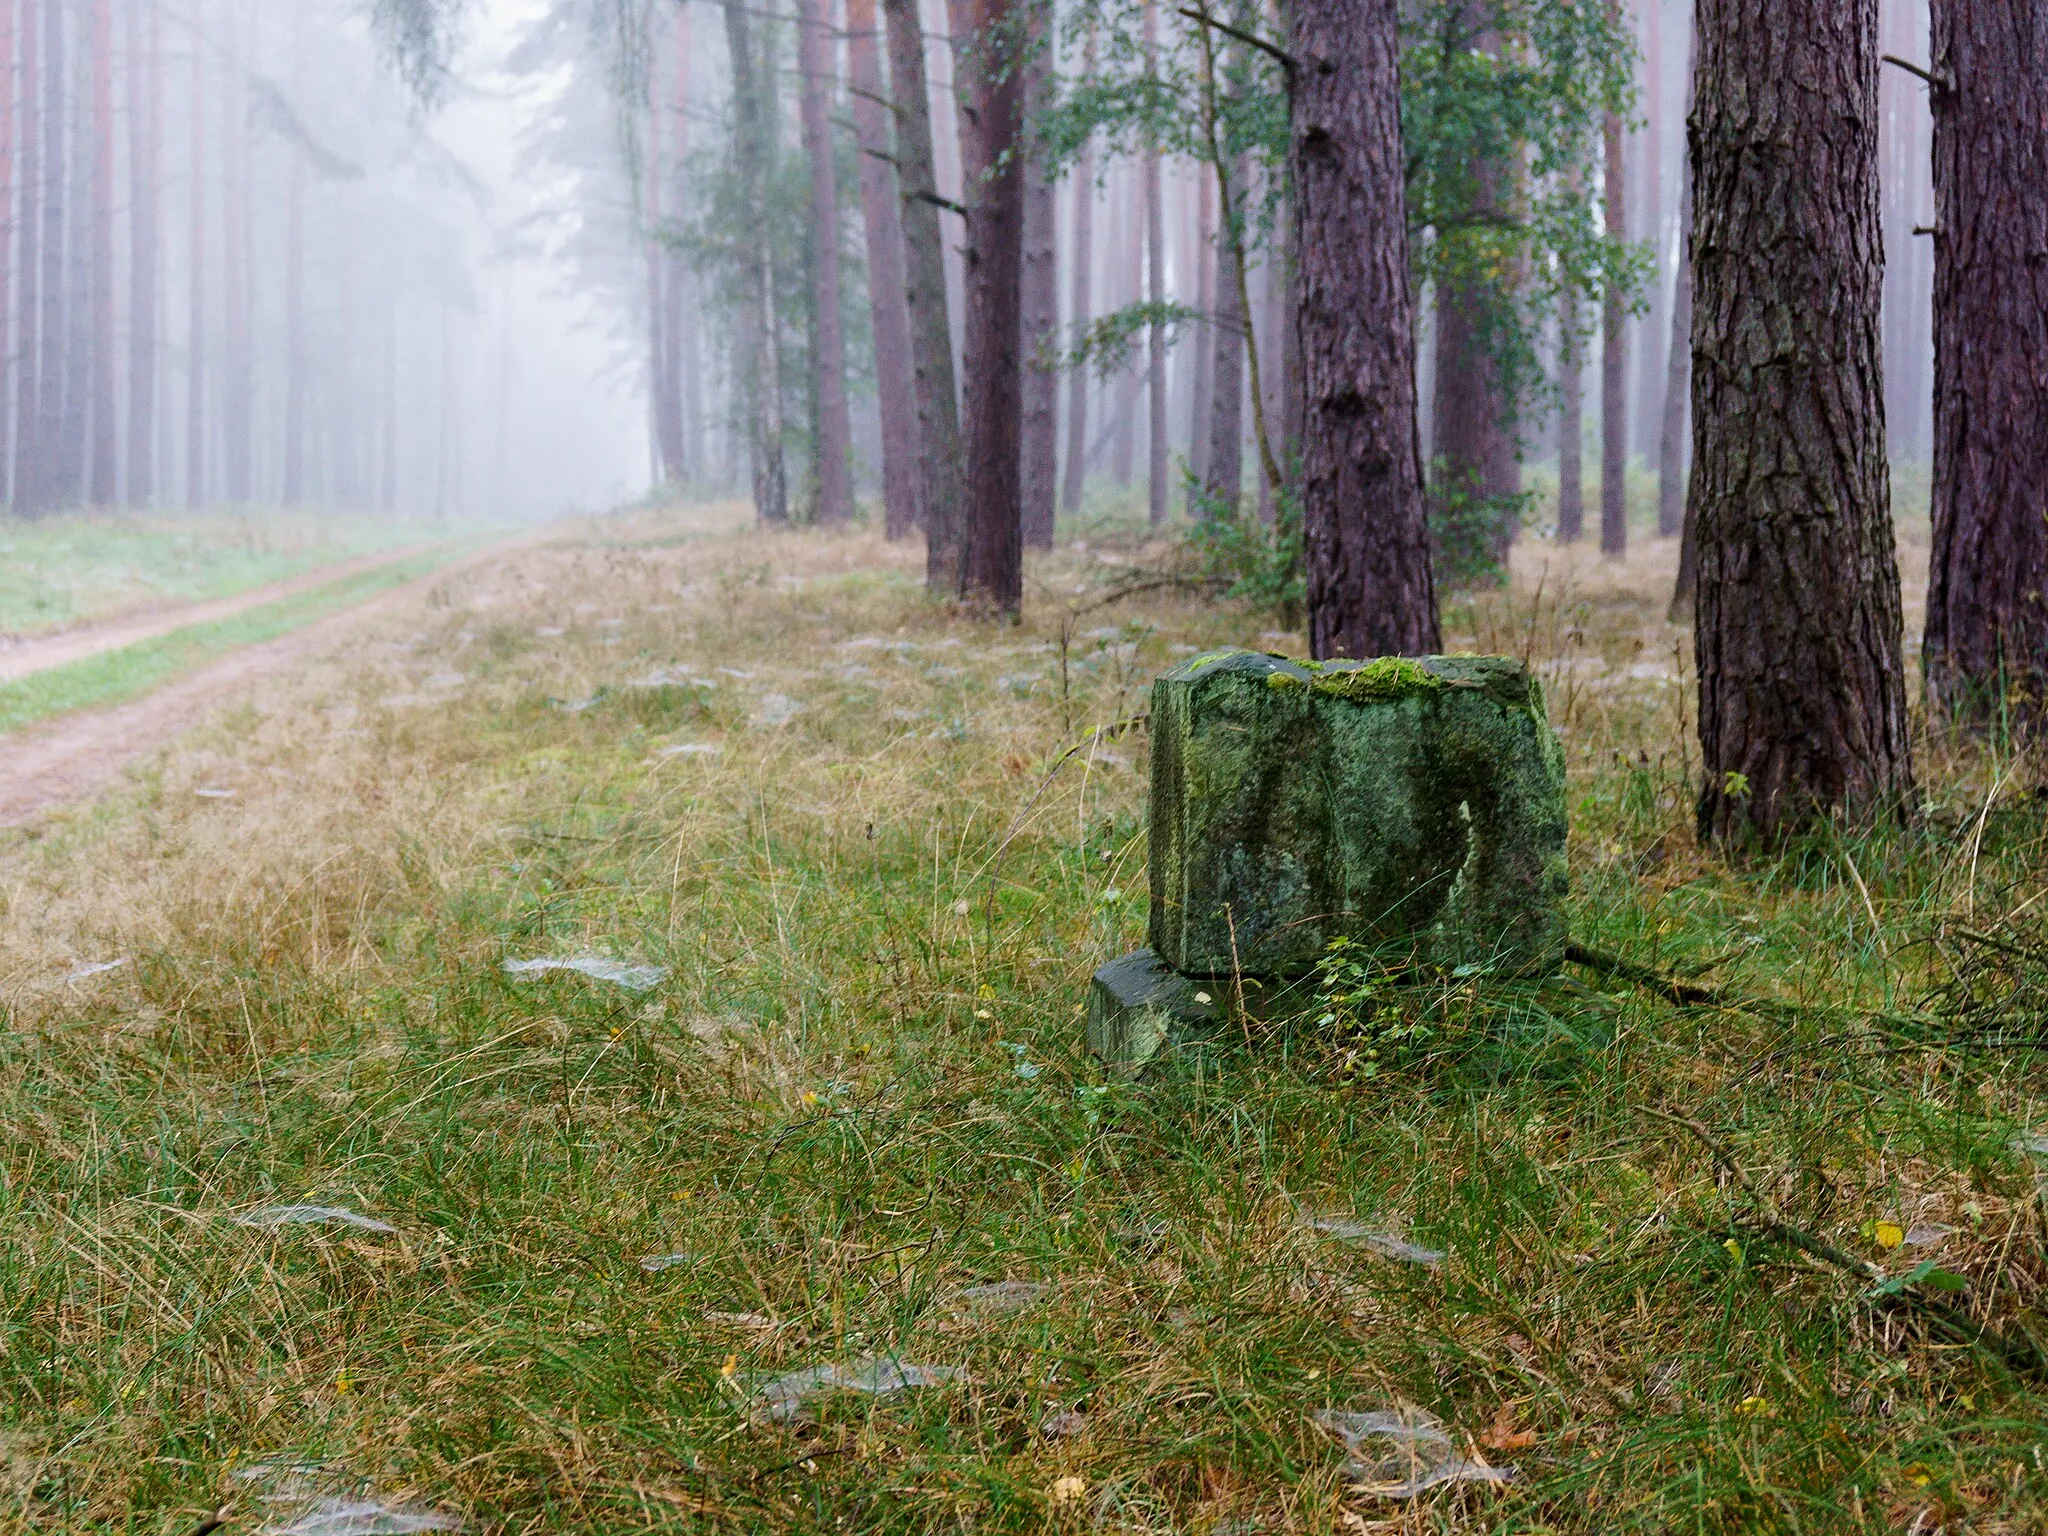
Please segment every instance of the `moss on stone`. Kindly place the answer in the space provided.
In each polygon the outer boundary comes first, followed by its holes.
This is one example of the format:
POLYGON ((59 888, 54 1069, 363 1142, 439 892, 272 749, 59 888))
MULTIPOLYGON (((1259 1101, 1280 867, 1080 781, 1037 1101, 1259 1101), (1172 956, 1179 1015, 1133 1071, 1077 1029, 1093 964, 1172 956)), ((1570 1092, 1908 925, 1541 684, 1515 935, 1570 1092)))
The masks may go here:
POLYGON ((1326 673, 1312 684, 1318 693, 1349 702, 1363 704, 1394 703, 1409 697, 1439 692, 1444 686, 1443 680, 1416 661, 1407 658, 1388 657, 1376 659, 1358 668, 1326 673))
POLYGON ((1188 975, 1298 976, 1310 970, 1332 936, 1411 954, 1421 964, 1535 970, 1553 962, 1563 942, 1566 831, 1562 753, 1544 715, 1543 692, 1522 664, 1509 658, 1439 657, 1336 662, 1314 671, 1300 661, 1247 652, 1169 671, 1153 689, 1152 944, 1165 964, 1188 975))

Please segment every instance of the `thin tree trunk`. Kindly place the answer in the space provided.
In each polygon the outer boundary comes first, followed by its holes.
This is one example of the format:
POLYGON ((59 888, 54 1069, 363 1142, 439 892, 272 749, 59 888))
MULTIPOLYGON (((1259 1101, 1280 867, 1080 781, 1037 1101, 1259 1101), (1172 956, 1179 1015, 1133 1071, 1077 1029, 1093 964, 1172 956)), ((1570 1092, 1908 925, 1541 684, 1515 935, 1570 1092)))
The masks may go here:
MULTIPOLYGON (((1511 400, 1497 350, 1515 285, 1488 260, 1485 270, 1440 278, 1436 290, 1436 355, 1432 456, 1433 495, 1438 505, 1439 540, 1448 540, 1453 568, 1478 575, 1489 563, 1504 579, 1508 551, 1518 531, 1521 479, 1511 400)), ((1481 158, 1470 166, 1474 198, 1469 214, 1480 222, 1502 215, 1509 166, 1481 158)), ((1496 59, 1502 54, 1502 36, 1469 0, 1457 24, 1473 54, 1496 59)))
POLYGON ((1291 50, 1298 63, 1292 100, 1291 155, 1305 412, 1301 472, 1310 650, 1316 659, 1434 653, 1441 645, 1423 490, 1416 410, 1413 298, 1410 285, 1398 76, 1399 0, 1296 0, 1291 9, 1291 50))
MULTIPOLYGON (((1235 515, 1242 495, 1244 422, 1243 417, 1246 314, 1242 302, 1242 289, 1230 272, 1216 285, 1211 366, 1211 406, 1206 428, 1206 470, 1204 486, 1205 496, 1222 511, 1235 515)), ((1219 268, 1229 265, 1233 236, 1226 230, 1218 261, 1219 268)), ((1240 159, 1233 186, 1243 187, 1244 161, 1240 159)), ((1243 214, 1225 209, 1225 220, 1242 220, 1243 214)))
POLYGON ((1024 179, 1020 156, 1023 84, 1012 0, 972 0, 973 50, 965 100, 971 104, 973 130, 962 146, 968 192, 966 462, 969 512, 963 596, 993 612, 1014 616, 1022 602, 1021 463, 1022 370, 1020 357, 1024 179))
POLYGON ((894 140, 890 126, 879 59, 875 0, 847 0, 846 16, 852 120, 860 153, 860 179, 881 435, 884 527, 889 540, 906 539, 917 526, 918 424, 907 304, 901 204, 896 183, 894 140))
MULTIPOLYGON (((221 398, 222 490, 229 503, 245 504, 251 499, 253 383, 250 347, 251 276, 244 209, 247 192, 247 110, 233 53, 225 52, 221 62, 222 186, 221 265, 223 284, 224 353, 221 398)), ((221 27, 223 38, 232 39, 239 31, 232 6, 221 27)))
POLYGON ((33 515, 44 509, 42 452, 39 434, 40 382, 40 260, 41 208, 39 85, 40 80, 39 21, 42 0, 24 0, 21 7, 19 116, 20 142, 19 265, 20 281, 15 412, 15 469, 12 503, 18 514, 33 515))
MULTIPOLYGON (((1691 228, 1694 204, 1690 163, 1680 167, 1681 186, 1669 347, 1659 446, 1659 536, 1683 535, 1685 520, 1686 424, 1690 385, 1690 354, 1693 299, 1691 256, 1691 228)), ((1691 570, 1682 544, 1678 593, 1674 597, 1674 606, 1690 597, 1691 570)), ((1689 54, 1688 70, 1696 63, 1696 43, 1689 54)), ((1689 117, 1693 95, 1689 85, 1686 98, 1689 117)))
POLYGON ((38 377, 37 424, 40 507, 45 510, 61 504, 69 492, 68 461, 74 457, 64 437, 64 398, 71 349, 66 310, 66 216, 69 209, 65 133, 66 92, 63 0, 45 0, 43 23, 44 65, 42 89, 41 172, 41 364, 38 377))
POLYGON ((306 407, 308 360, 305 338, 304 271, 304 174, 301 157, 294 152, 288 174, 285 256, 285 386, 282 496, 286 505, 297 505, 306 500, 306 407))
POLYGON ((2044 472, 2048 472, 2048 115, 2048 14, 2010 0, 1936 0, 1931 10, 1936 213, 1933 546, 1923 656, 1929 703, 1972 723, 2038 725, 2048 704, 2048 520, 2044 520, 2044 472))
POLYGON ((1695 172, 1694 487, 1698 564, 1695 635, 1704 780, 1698 820, 1703 839, 1775 838, 1837 811, 1857 819, 1903 811, 1911 791, 1899 589, 1890 516, 1879 325, 1883 259, 1877 165, 1878 0, 1701 0, 1692 157, 1695 172))
MULTIPOLYGON (((1602 553, 1612 558, 1621 558, 1627 550, 1628 382, 1626 298, 1618 285, 1610 284, 1603 311, 1601 538, 1602 553)), ((1624 123, 1619 112, 1606 113, 1603 128, 1605 173, 1604 206, 1606 235, 1613 242, 1627 239, 1624 123)), ((1620 0, 1608 0, 1609 22, 1619 28, 1620 0)))
POLYGON ((64 296, 65 364, 61 395, 62 505, 73 506, 86 502, 89 484, 93 327, 93 146, 91 126, 91 49, 90 12, 67 6, 72 45, 66 53, 66 170, 64 296))
MULTIPOLYGON (((1166 337, 1164 328, 1156 323, 1147 328, 1147 382, 1149 411, 1148 470, 1148 521, 1154 528, 1164 525, 1168 512, 1169 466, 1166 337)), ((1161 175, 1161 154, 1156 144, 1148 143, 1141 154, 1144 205, 1146 257, 1146 298, 1156 306, 1165 302, 1165 237, 1161 175)), ((1148 76, 1156 73, 1157 0, 1144 0, 1142 26, 1148 76)))
POLYGON ((890 58, 891 92, 895 105, 905 259, 906 293, 920 448, 919 504, 927 539, 927 586, 934 597, 958 595, 963 567, 965 475, 945 280, 945 268, 932 155, 932 130, 921 20, 916 0, 883 0, 890 58))
POLYGON ((114 140, 112 0, 92 0, 90 26, 92 138, 91 411, 91 445, 87 492, 91 506, 114 506, 118 495, 117 428, 115 398, 113 230, 114 226, 114 140))
POLYGON ((1584 423, 1583 354, 1581 348, 1579 296, 1568 287, 1560 300, 1558 382, 1560 401, 1558 446, 1559 458, 1559 495, 1557 537, 1561 543, 1574 543, 1584 535, 1584 423))
POLYGON ((1215 177, 1199 165, 1194 256, 1197 275, 1196 307, 1202 317, 1191 336, 1196 347, 1189 436, 1189 471, 1198 483, 1208 486, 1209 445, 1213 413, 1218 296, 1217 277, 1221 247, 1215 219, 1215 177))
POLYGON ((824 526, 841 526, 851 518, 853 507, 851 423, 846 391, 846 357, 841 311, 838 197, 831 136, 830 105, 838 75, 824 13, 824 0, 799 0, 799 49, 802 84, 800 111, 810 170, 811 196, 811 295, 816 343, 811 361, 817 401, 813 470, 814 492, 813 521, 824 526))
POLYGON ((189 507, 202 506, 207 486, 205 456, 205 336, 204 99, 202 0, 191 0, 192 31, 191 92, 190 228, 186 461, 186 499, 189 507))
POLYGON ((17 16, 15 0, 0 0, 0 502, 11 501, 14 457, 7 442, 8 420, 5 409, 11 314, 10 301, 13 274, 10 262, 14 236, 15 135, 14 120, 17 16))
MULTIPOLYGON (((741 384, 748 401, 753 492, 758 518, 769 524, 787 523, 789 517, 785 469, 779 334, 772 251, 766 232, 756 232, 757 245, 747 256, 748 293, 738 321, 741 384)), ((766 86, 760 81, 749 35, 749 15, 746 0, 723 0, 735 109, 734 151, 739 183, 748 206, 763 207, 767 195, 773 127, 764 99, 766 86)))
MULTIPOLYGON (((1071 181, 1074 189, 1070 327, 1077 348, 1092 321, 1093 236, 1095 187, 1095 139, 1091 133, 1078 152, 1071 181)), ((1078 366, 1071 371, 1068 386, 1067 452, 1061 501, 1064 510, 1073 515, 1081 509, 1088 465, 1088 368, 1078 366)), ((1093 79, 1097 62, 1097 34, 1091 25, 1084 41, 1081 79, 1084 85, 1093 79)))
MULTIPOLYGON (((130 507, 145 508, 154 502, 156 475, 155 438, 156 428, 158 253, 158 170, 162 123, 159 7, 148 5, 149 25, 146 41, 139 20, 144 0, 130 0, 127 20, 130 201, 129 346, 126 501, 130 507)), ((0 313, 5 313, 4 295, 0 295, 0 313)))
MULTIPOLYGON (((703 476, 699 367, 695 327, 695 306, 689 302, 691 273, 682 251, 668 246, 664 255, 665 348, 674 396, 678 459, 670 474, 675 481, 703 476)), ((691 11, 679 6, 674 21, 675 66, 669 117, 671 206, 680 212, 688 206, 687 168, 689 83, 691 52, 691 11)))
POLYGON ((1023 65, 1025 128, 1019 142, 1023 149, 1022 271, 1020 280, 1022 381, 1020 491, 1023 540, 1028 548, 1049 549, 1054 546, 1058 484, 1058 273, 1056 187, 1039 146, 1032 140, 1033 128, 1051 103, 1052 12, 1049 0, 1026 0, 1030 8, 1029 54, 1023 65))

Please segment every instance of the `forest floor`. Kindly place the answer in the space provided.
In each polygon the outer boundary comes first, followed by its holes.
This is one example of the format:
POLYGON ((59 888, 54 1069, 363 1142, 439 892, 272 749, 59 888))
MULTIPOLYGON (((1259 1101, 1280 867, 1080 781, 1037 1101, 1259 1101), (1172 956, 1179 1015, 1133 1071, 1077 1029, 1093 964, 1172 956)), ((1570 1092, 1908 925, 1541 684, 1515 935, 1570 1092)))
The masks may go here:
POLYGON ((1573 928, 1581 943, 1692 982, 1685 1003, 1593 973, 1377 987, 1378 1042, 1307 1016, 1243 1026, 1189 1070, 1130 1086, 1104 1080, 1079 1025, 1092 968, 1143 943, 1146 689, 1178 656, 1226 643, 1298 651, 1270 617, 1165 588, 1114 596, 1165 556, 1099 531, 1032 566, 1023 624, 992 630, 925 602, 915 552, 864 534, 760 534, 733 508, 634 511, 563 529, 388 598, 86 804, 0 841, 0 1533, 289 1529, 355 1501, 495 1531, 1887 1531, 2048 1531, 2048 1386, 2028 1345, 2048 1282, 2048 1081, 2037 1049, 2048 992, 2048 798, 2032 755, 1921 732, 1919 819, 1732 862, 1693 841, 1692 695, 1683 631, 1664 622, 1670 545, 1649 543, 1622 568, 1528 541, 1511 588, 1448 604, 1449 646, 1525 656, 1539 669, 1571 763, 1573 928), (1422 1457, 1448 1480, 1408 1502, 1364 1491, 1325 1415, 1423 1409, 1448 1433, 1422 1457), (507 973, 527 959, 609 961, 654 971, 507 973))

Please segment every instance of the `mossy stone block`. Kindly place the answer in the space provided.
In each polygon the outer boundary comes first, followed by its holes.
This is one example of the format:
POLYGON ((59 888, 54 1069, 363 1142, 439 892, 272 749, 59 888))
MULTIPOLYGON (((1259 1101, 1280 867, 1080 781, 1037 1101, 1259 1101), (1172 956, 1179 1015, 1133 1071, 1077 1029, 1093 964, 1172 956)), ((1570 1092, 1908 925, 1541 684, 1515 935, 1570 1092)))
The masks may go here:
POLYGON ((1154 1063, 1170 1059, 1185 1042, 1214 1032, 1225 1018, 1222 1008, 1209 990, 1166 967, 1154 950, 1142 949, 1098 968, 1089 993, 1088 1045, 1113 1075, 1133 1080, 1154 1063))
POLYGON ((1541 686, 1516 660, 1478 657, 1388 658, 1318 664, 1236 650, 1194 658, 1156 680, 1152 709, 1151 942, 1164 964, 1186 976, 1293 976, 1308 970, 1332 938, 1347 937, 1399 960, 1434 966, 1480 964, 1521 971, 1554 964, 1564 944, 1567 823, 1562 752, 1547 720, 1541 686))

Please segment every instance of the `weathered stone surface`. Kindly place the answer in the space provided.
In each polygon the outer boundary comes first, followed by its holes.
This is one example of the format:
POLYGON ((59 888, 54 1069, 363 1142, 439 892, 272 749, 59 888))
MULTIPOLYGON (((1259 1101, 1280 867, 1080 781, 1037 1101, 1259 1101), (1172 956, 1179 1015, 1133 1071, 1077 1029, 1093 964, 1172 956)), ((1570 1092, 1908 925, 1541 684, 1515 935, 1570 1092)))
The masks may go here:
POLYGON ((1155 682, 1152 714, 1151 941, 1164 964, 1187 976, 1291 976, 1309 969, 1333 937, 1349 937, 1401 961, 1450 966, 1473 963, 1529 970, 1554 962, 1564 943, 1566 813, 1562 752, 1547 721, 1541 687, 1519 662, 1499 658, 1439 657, 1316 664, 1243 651, 1195 657, 1155 682))
POLYGON ((1184 1041, 1214 1032, 1225 1018, 1222 1007, 1209 990, 1169 969, 1152 949, 1142 949, 1099 968, 1089 992, 1088 1037, 1090 1048, 1114 1075, 1133 1079, 1154 1062, 1170 1058, 1184 1041))

